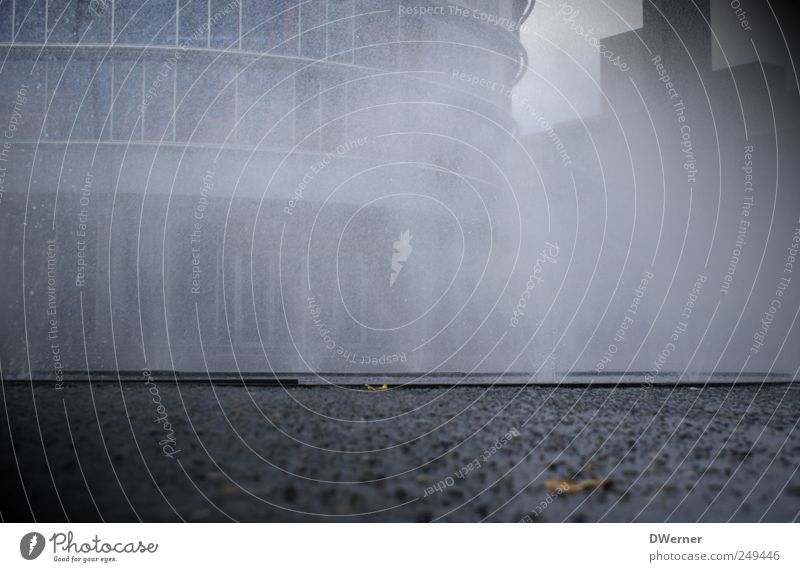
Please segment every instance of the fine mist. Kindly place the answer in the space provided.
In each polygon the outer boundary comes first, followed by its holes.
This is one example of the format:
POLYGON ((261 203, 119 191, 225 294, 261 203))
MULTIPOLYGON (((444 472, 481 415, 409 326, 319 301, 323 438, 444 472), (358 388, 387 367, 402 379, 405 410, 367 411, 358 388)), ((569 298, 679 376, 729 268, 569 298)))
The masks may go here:
POLYGON ((773 12, 752 4, 745 20, 725 2, 578 2, 545 4, 521 1, 408 4, 394 1, 216 2, 175 12, 175 2, 116 2, 113 20, 104 4, 67 10, 45 28, 30 20, 0 16, 0 263, 1 368, 5 378, 61 380, 90 372, 149 371, 335 374, 470 374, 489 381, 682 381, 787 379, 796 376, 800 202, 798 194, 798 79, 773 12))

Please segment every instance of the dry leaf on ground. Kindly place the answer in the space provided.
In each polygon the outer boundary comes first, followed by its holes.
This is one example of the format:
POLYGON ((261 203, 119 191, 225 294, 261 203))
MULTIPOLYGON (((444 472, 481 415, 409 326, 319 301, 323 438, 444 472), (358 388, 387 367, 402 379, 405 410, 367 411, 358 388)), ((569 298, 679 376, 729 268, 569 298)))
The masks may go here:
POLYGON ((545 481, 544 486, 548 490, 560 493, 573 493, 588 490, 607 487, 614 483, 607 479, 589 479, 580 481, 576 481, 571 479, 554 479, 545 481))
POLYGON ((366 385, 367 389, 371 391, 383 391, 388 389, 388 385, 389 384, 385 383, 384 384, 380 386, 376 386, 366 385))

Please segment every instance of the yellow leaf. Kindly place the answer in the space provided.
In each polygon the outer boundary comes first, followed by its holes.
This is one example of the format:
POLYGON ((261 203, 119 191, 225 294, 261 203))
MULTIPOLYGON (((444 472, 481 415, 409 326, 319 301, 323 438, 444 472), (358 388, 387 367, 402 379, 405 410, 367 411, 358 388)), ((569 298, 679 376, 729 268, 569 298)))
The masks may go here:
POLYGON ((560 494, 567 493, 572 493, 599 488, 608 487, 614 482, 606 479, 590 479, 581 481, 577 481, 570 479, 555 479, 543 482, 546 489, 560 494))

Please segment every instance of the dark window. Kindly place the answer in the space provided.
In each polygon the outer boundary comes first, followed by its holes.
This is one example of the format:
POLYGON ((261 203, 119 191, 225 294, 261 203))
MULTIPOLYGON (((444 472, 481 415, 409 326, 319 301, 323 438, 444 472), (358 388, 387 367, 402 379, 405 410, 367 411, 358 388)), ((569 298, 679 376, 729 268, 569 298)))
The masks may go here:
POLYGON ((242 46, 244 50, 261 51, 270 51, 283 54, 297 54, 299 45, 298 26, 299 17, 298 0, 244 0, 242 7, 242 46))
POLYGON ((87 0, 48 0, 48 43, 76 43, 80 41, 84 43, 106 43, 110 40, 111 8, 110 2, 106 3, 87 0))
POLYGON ((144 129, 144 138, 148 140, 161 141, 161 140, 170 141, 173 137, 173 111, 176 64, 172 59, 162 61, 149 61, 145 62, 144 129))
POLYGON ((12 17, 13 11, 12 0, 0 0, 0 42, 6 43, 7 42, 11 42, 12 36, 12 17))
POLYGON ((356 3, 356 13, 361 14, 354 19, 355 33, 355 62, 364 65, 387 69, 392 69, 396 64, 396 54, 397 46, 392 44, 397 40, 398 23, 396 11, 387 9, 386 3, 377 4, 362 2, 356 3))
POLYGON ((311 58, 324 58, 326 54, 326 43, 327 1, 314 2, 301 5, 299 9, 299 20, 301 25, 300 50, 300 55, 311 58))
POLYGON ((235 86, 232 80, 236 72, 228 62, 217 62, 211 65, 200 62, 187 62, 179 65, 178 76, 177 139, 186 141, 222 143, 233 127, 235 119, 235 86))
POLYGON ((299 43, 299 12, 297 0, 271 0, 270 5, 271 11, 269 23, 265 26, 266 46, 268 50, 283 54, 297 54, 299 43))
POLYGON ((345 116, 347 109, 347 85, 342 85, 346 78, 339 74, 322 77, 322 115, 321 119, 322 125, 322 142, 323 150, 329 151, 342 143, 346 130, 347 120, 345 116))
POLYGON ((271 10, 267 3, 259 0, 243 0, 242 7, 242 48, 246 50, 255 51, 264 51, 266 48, 266 26, 270 24, 268 21, 271 10))
POLYGON ((231 0, 211 0, 209 3, 209 20, 211 29, 210 38, 211 47, 238 49, 239 24, 240 4, 231 0))
POLYGON ((320 145, 320 133, 318 129, 320 125, 321 111, 321 104, 319 75, 317 69, 307 69, 299 72, 296 77, 295 115, 296 119, 296 143, 300 144, 300 149, 318 150, 320 145))
POLYGON ((3 69, 3 77, 4 81, 0 81, 0 125, 8 126, 14 107, 18 100, 18 92, 23 88, 26 101, 19 111, 22 115, 22 121, 14 138, 37 140, 40 135, 46 101, 45 87, 46 83, 46 60, 40 59, 35 64, 33 57, 16 58, 11 54, 3 69))
POLYGON ((353 12, 354 8, 352 0, 331 0, 328 4, 328 23, 326 27, 327 35, 327 54, 332 60, 349 62, 353 60, 353 50, 354 19, 353 12))
POLYGON ((14 20, 16 29, 16 36, 15 41, 25 43, 39 43, 44 41, 45 12, 46 6, 45 0, 16 0, 14 20))
POLYGON ((113 131, 112 138, 120 140, 140 140, 141 121, 139 108, 143 101, 143 62, 135 64, 132 60, 122 59, 114 61, 114 93, 113 116, 113 131))
POLYGON ((168 45, 175 43, 175 28, 176 4, 175 0, 114 0, 114 22, 116 42, 125 44, 168 45))
POLYGON ((208 0, 180 0, 179 21, 179 42, 181 46, 203 47, 207 46, 208 34, 208 0))

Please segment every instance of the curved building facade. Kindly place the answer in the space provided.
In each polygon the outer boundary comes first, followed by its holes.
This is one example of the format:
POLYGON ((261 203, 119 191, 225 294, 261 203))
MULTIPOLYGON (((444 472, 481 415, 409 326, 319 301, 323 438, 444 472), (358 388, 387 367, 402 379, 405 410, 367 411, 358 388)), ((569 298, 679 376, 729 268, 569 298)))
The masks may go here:
POLYGON ((503 172, 504 148, 515 129, 509 96, 526 63, 518 32, 533 3, 513 0, 413 5, 387 0, 3 0, 0 4, 0 127, 3 131, 0 197, 4 303, 3 361, 5 371, 58 378, 78 370, 155 369, 234 371, 456 369, 465 337, 452 332, 476 327, 486 314, 474 306, 482 288, 493 288, 487 272, 495 263, 485 241, 496 222, 491 200, 508 191, 503 172), (410 244, 414 257, 400 260, 410 244))

